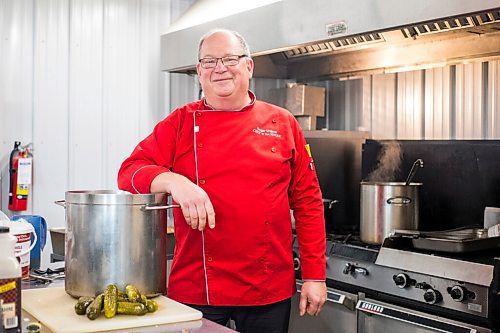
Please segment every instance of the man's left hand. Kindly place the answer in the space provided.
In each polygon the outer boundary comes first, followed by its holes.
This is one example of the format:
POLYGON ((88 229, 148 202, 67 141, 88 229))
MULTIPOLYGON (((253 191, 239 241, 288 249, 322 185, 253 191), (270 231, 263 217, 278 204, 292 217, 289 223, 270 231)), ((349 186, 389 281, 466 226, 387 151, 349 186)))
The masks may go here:
POLYGON ((299 313, 301 317, 306 313, 313 316, 317 316, 320 312, 323 306, 326 301, 327 290, 325 282, 317 281, 304 281, 301 291, 299 307, 299 313))

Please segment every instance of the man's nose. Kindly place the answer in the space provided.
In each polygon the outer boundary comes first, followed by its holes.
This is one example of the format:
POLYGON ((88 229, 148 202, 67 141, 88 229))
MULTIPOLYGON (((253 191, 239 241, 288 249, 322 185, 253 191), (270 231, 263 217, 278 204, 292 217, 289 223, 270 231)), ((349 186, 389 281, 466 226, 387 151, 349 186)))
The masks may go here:
POLYGON ((220 59, 217 59, 217 61, 215 69, 217 71, 224 71, 228 68, 223 64, 222 59, 218 58, 220 59))

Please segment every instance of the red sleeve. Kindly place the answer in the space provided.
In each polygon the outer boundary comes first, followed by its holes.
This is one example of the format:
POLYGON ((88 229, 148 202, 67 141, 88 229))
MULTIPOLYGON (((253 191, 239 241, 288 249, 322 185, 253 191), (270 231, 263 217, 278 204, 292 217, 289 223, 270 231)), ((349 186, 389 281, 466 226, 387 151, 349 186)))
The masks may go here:
POLYGON ((139 143, 135 148, 132 153, 122 164, 118 173, 118 185, 119 189, 128 191, 132 193, 150 193, 150 187, 151 183, 156 176, 160 174, 171 170, 175 153, 178 129, 181 112, 178 109, 156 125, 152 133, 139 143))
POLYGON ((291 126, 295 143, 295 147, 294 156, 292 162, 292 178, 289 193, 290 205, 294 215, 296 232, 299 245, 302 278, 305 280, 325 280, 326 276, 326 239, 322 197, 312 157, 306 146, 306 142, 300 127, 295 118, 291 117, 291 126))

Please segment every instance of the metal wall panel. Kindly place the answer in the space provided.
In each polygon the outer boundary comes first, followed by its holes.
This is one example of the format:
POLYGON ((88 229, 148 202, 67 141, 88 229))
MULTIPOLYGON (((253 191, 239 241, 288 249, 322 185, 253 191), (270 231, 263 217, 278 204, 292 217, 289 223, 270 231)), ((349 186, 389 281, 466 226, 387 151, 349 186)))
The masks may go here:
POLYGON ((373 75, 371 79, 372 81, 371 87, 370 116, 370 127, 367 129, 372 133, 372 137, 384 139, 397 137, 398 123, 396 98, 397 76, 394 74, 386 74, 382 75, 373 75))
POLYGON ((134 147, 139 140, 139 127, 141 116, 141 111, 148 113, 142 109, 139 103, 142 90, 146 83, 141 78, 141 54, 139 46, 141 45, 140 0, 107 0, 104 4, 104 14, 108 19, 104 20, 103 33, 103 63, 102 80, 103 84, 102 109, 103 134, 103 142, 108 143, 102 147, 103 159, 102 157, 103 184, 113 184, 116 180, 117 172, 124 158, 130 153, 130 149, 122 149, 126 147, 134 147), (123 135, 123 129, 130 129, 129 135, 123 135))
POLYGON ((326 124, 328 124, 327 128, 331 130, 356 130, 359 126, 362 111, 361 110, 362 103, 363 81, 359 79, 353 79, 345 81, 327 81, 327 83, 317 82, 311 83, 314 85, 321 86, 326 88, 326 110, 332 109, 336 111, 333 112, 326 112, 326 124))
POLYGON ((483 63, 479 62, 473 63, 455 65, 455 99, 454 134, 451 138, 462 139, 479 139, 484 138, 484 106, 483 95, 486 88, 483 83, 483 63))
POLYGON ((104 166, 103 153, 103 148, 106 144, 104 140, 103 115, 103 31, 104 17, 104 0, 72 0, 70 8, 70 43, 69 52, 70 56, 69 69, 69 144, 68 189, 77 190, 102 188, 107 185, 103 183, 104 166))
POLYGON ((64 198, 64 189, 68 189, 68 134, 69 72, 69 2, 65 0, 40 0, 36 2, 34 34, 33 102, 33 111, 32 115, 33 129, 34 164, 33 173, 34 184, 32 194, 32 211, 45 217, 51 226, 61 226, 66 212, 62 208, 54 205, 52 201, 64 198))
POLYGON ((492 61, 488 63, 488 86, 486 95, 487 96, 487 115, 486 138, 491 139, 496 139, 500 138, 500 61, 492 61))
POLYGON ((391 73, 361 76, 361 84, 351 84, 357 80, 332 81, 327 86, 330 94, 339 95, 345 99, 358 102, 347 104, 331 103, 328 113, 332 116, 328 129, 343 130, 368 130, 374 139, 500 139, 500 61, 496 60, 486 62, 478 61, 430 69, 402 72, 395 74, 391 73))
POLYGON ((423 86, 424 82, 423 71, 416 71, 397 73, 397 93, 396 104, 397 102, 396 121, 397 125, 396 134, 396 139, 422 139, 423 135, 423 109, 424 105, 423 100, 423 86))
MULTIPOLYGON (((10 153, 16 140, 26 144, 33 141, 33 124, 32 120, 33 98, 33 55, 34 7, 33 0, 22 0, 16 1, 0 0, 0 166, 2 182, 2 207, 7 208, 9 179, 8 166, 10 153)), ((29 208, 31 209, 31 202, 29 208)))
MULTIPOLYGON (((184 0, 0 0, 0 124, 1 210, 9 214, 16 213, 7 211, 8 183, 8 159, 15 140, 34 144, 33 184, 27 213, 45 216, 50 227, 64 226, 64 210, 52 202, 64 198, 65 191, 72 189, 116 189, 116 177, 119 165, 139 141, 150 133, 156 123, 167 114, 168 74, 160 72, 160 36, 169 26, 171 8, 184 0)), ((45 263, 51 250, 49 244, 43 258, 45 263)))
POLYGON ((451 118, 450 101, 451 97, 450 92, 450 74, 451 70, 449 66, 448 67, 431 69, 425 70, 425 112, 424 116, 425 122, 424 139, 448 139, 451 135, 451 118))

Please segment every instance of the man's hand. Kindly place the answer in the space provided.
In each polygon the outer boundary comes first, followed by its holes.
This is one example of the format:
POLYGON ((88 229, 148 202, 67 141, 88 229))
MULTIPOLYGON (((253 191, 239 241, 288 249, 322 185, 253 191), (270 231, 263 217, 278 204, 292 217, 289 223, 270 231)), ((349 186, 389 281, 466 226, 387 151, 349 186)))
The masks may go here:
POLYGON ((299 313, 301 317, 306 313, 313 316, 317 316, 320 312, 323 306, 326 301, 327 290, 325 282, 317 281, 304 281, 301 291, 299 307, 299 313))
POLYGON ((184 176, 171 172, 166 172, 157 176, 152 182, 150 188, 151 192, 166 192, 171 194, 173 200, 180 205, 186 222, 194 229, 203 230, 207 223, 210 228, 215 228, 215 213, 211 202, 206 192, 200 187, 192 182, 184 176))

